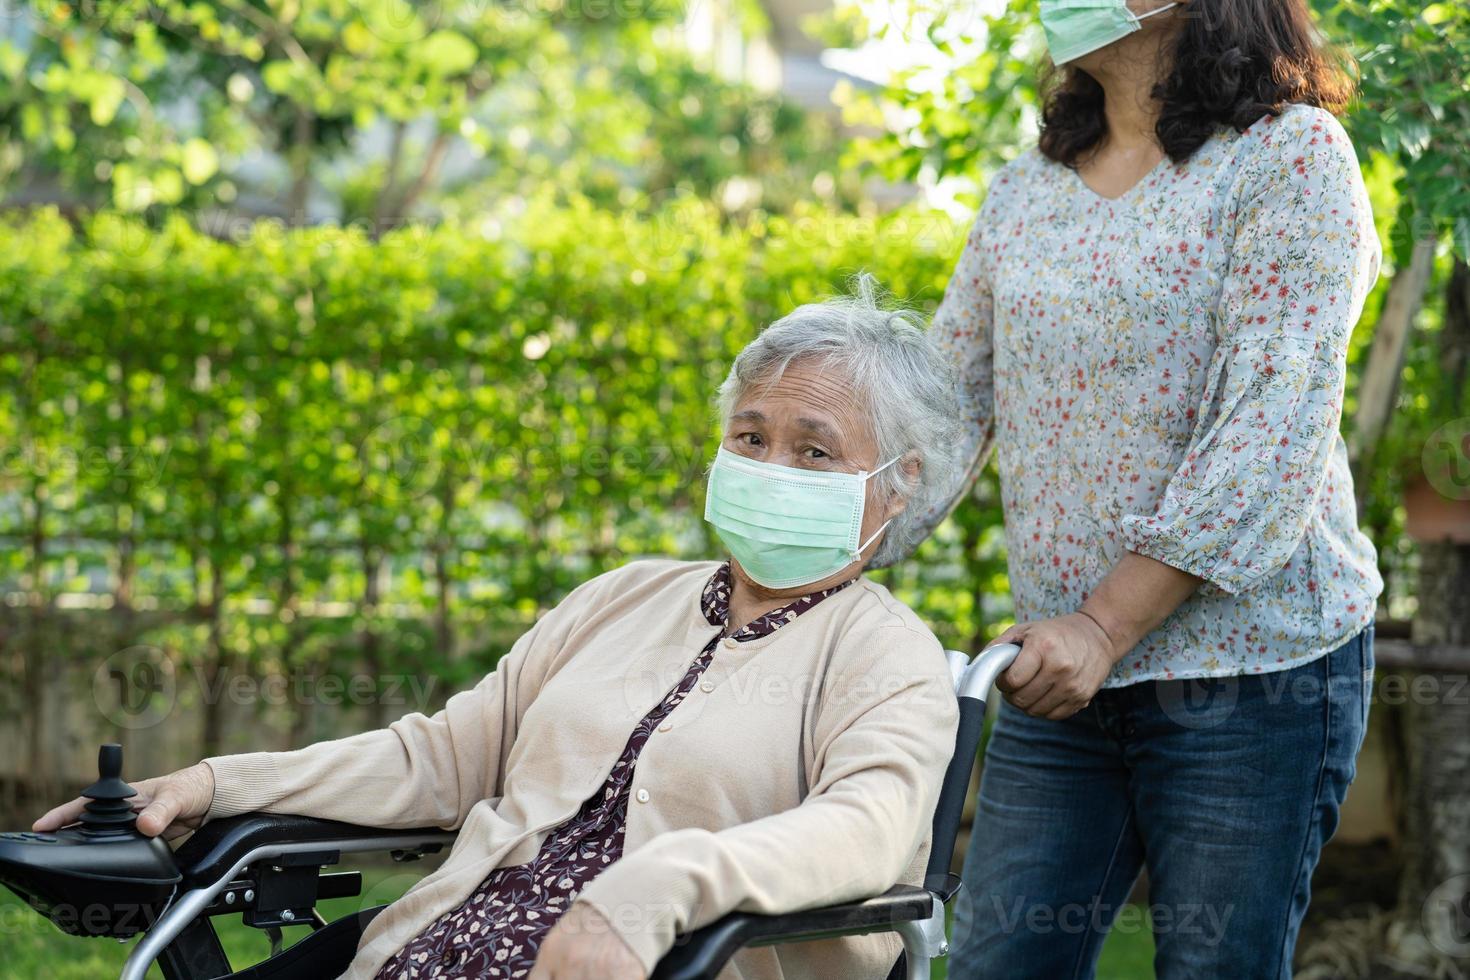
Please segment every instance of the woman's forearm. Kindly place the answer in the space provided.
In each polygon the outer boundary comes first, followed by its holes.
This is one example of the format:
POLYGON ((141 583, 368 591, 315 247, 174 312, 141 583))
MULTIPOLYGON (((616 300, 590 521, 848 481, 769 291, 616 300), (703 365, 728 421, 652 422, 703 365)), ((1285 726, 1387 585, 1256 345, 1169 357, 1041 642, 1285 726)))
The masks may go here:
POLYGON ((1121 658, 1196 591, 1203 579, 1151 558, 1128 551, 1087 598, 1079 610, 1097 622, 1111 641, 1115 659, 1121 658))

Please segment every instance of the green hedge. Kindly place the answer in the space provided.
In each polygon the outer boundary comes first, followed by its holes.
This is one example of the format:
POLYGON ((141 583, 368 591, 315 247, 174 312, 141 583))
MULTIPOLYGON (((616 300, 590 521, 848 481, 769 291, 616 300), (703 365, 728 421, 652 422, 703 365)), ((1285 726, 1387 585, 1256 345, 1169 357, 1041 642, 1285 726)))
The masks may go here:
MULTIPOLYGON (((481 673, 535 615, 589 575, 642 555, 712 557, 718 551, 700 519, 704 466, 716 442, 710 400, 732 357, 761 327, 796 305, 836 292, 859 270, 871 271, 897 296, 932 309, 960 250, 962 230, 937 215, 902 210, 876 219, 809 211, 733 227, 696 201, 673 201, 650 217, 530 202, 523 211, 470 225, 399 229, 376 242, 354 229, 196 229, 179 218, 156 230, 107 213, 74 224, 47 210, 0 222, 0 592, 31 594, 31 604, 90 595, 120 625, 110 644, 162 643, 178 658, 207 656, 290 666, 359 663, 432 673, 459 684, 481 673)), ((952 644, 967 645, 1006 609, 996 496, 991 486, 913 562, 884 575, 952 644), (977 586, 999 600, 984 616, 974 603, 977 586)), ((104 642, 72 653, 89 658, 106 652, 104 642)))

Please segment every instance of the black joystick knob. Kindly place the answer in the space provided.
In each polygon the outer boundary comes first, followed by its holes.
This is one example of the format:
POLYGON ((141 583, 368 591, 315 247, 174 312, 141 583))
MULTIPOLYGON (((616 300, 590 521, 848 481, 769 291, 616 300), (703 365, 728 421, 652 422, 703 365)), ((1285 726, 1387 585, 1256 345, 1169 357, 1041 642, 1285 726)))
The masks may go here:
POLYGON ((100 746, 98 758, 99 780, 82 791, 82 795, 89 799, 80 818, 84 834, 94 837, 129 835, 134 831, 136 816, 127 800, 136 795, 136 790, 120 778, 123 754, 121 744, 110 743, 100 746))

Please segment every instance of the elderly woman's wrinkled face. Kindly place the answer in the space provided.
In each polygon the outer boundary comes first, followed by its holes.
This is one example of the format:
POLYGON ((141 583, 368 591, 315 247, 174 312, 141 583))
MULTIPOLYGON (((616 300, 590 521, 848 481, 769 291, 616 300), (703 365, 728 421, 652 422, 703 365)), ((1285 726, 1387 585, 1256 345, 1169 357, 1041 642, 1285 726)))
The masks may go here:
MULTIPOLYGON (((839 370, 825 369, 818 360, 792 362, 778 380, 752 384, 732 412, 723 437, 724 449, 758 461, 796 468, 851 473, 872 472, 887 461, 878 459, 879 448, 866 412, 849 380, 839 370)), ((881 526, 903 510, 904 499, 883 492, 877 479, 867 482, 860 541, 869 539, 881 526)), ((805 594, 847 580, 860 570, 860 562, 856 562, 826 580, 788 591, 805 594)), ((881 536, 864 550, 864 559, 869 558, 881 543, 881 536)))

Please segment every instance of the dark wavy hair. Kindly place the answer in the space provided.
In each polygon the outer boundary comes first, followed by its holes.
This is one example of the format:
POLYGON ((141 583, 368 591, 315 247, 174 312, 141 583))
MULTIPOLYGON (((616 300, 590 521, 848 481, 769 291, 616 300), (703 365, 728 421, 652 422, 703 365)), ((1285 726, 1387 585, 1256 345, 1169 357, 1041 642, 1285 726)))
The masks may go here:
MULTIPOLYGON (((1340 112, 1353 95, 1353 65, 1347 57, 1322 41, 1304 0, 1194 0, 1179 14, 1183 22, 1169 56, 1169 74, 1155 86, 1151 95, 1163 104, 1155 132, 1166 154, 1176 163, 1184 163, 1219 129, 1227 125, 1241 131, 1266 115, 1279 115, 1288 104, 1300 103, 1340 112)), ((1097 80, 1077 67, 1054 68, 1046 81, 1039 148, 1048 158, 1074 168, 1106 135, 1103 88, 1097 80)))

